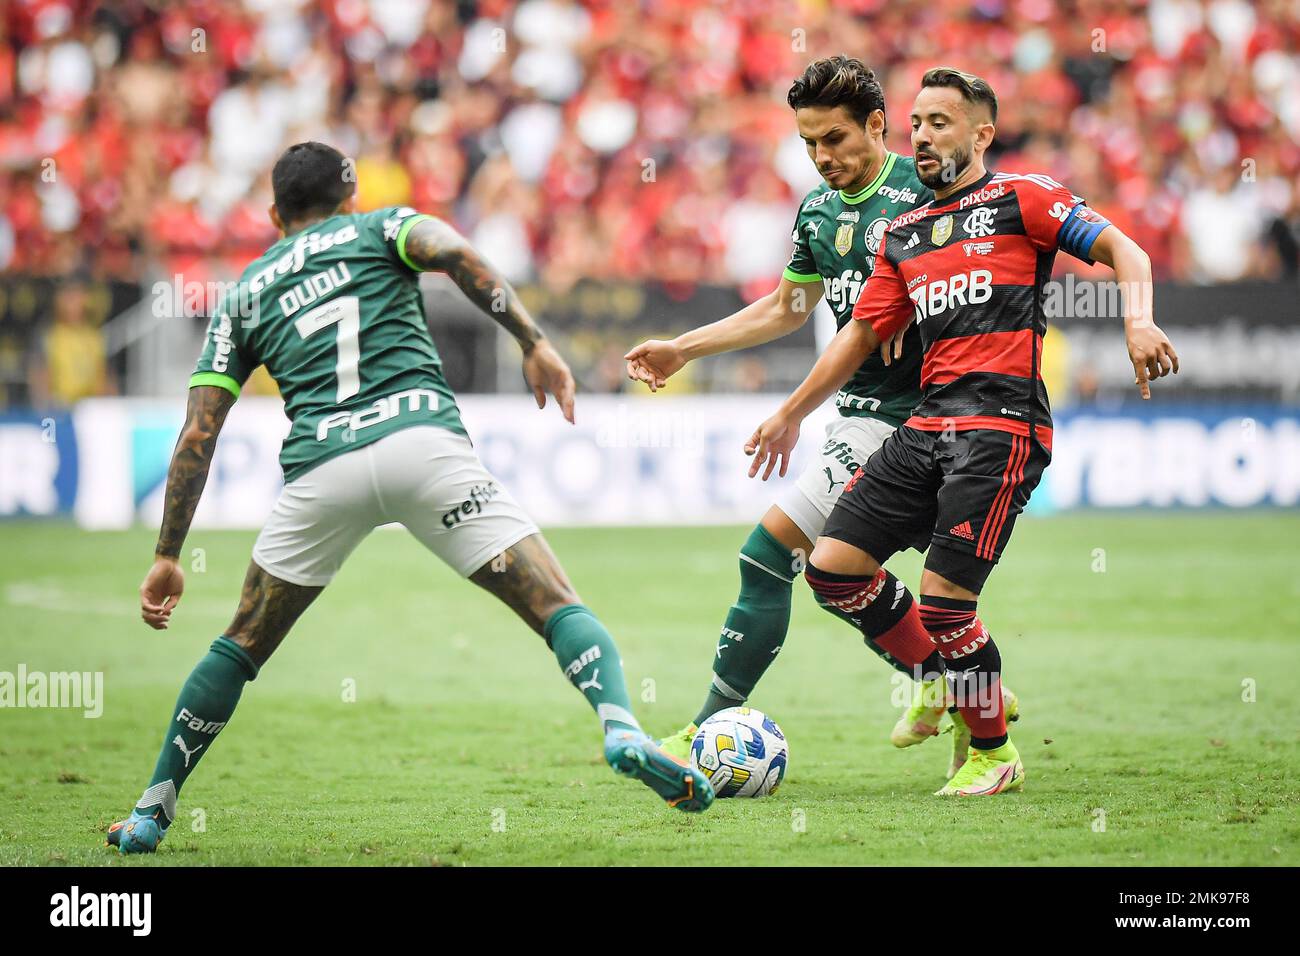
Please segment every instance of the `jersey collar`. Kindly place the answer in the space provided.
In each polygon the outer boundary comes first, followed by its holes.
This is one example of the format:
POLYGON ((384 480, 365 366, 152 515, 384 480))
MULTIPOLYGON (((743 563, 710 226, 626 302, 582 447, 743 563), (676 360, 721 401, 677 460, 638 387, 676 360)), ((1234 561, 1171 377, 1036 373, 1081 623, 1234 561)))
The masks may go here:
POLYGON ((937 199, 932 200, 931 209, 939 210, 958 203, 967 196, 981 190, 990 183, 995 174, 991 171, 987 171, 985 175, 962 191, 953 194, 941 200, 937 199))
POLYGON ((875 193, 878 188, 887 180, 898 157, 896 153, 887 151, 884 163, 877 177, 867 186, 855 193, 849 194, 840 189, 839 193, 840 199, 847 204, 854 205, 862 202, 875 193))

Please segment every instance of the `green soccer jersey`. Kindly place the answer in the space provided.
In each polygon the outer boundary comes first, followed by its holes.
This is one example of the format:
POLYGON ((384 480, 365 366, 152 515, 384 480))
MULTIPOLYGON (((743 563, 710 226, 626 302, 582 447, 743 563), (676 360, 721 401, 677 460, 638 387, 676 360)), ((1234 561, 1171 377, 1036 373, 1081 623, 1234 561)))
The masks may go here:
POLYGON ((316 465, 411 425, 435 425, 465 434, 453 393, 443 377, 440 360, 427 328, 416 268, 405 258, 405 240, 413 224, 428 218, 407 207, 392 207, 368 213, 334 216, 277 242, 248 267, 212 319, 191 385, 218 385, 236 394, 256 366, 264 365, 281 390, 291 427, 279 459, 287 482, 316 465))
MULTIPOLYGON (((916 178, 914 159, 887 152, 885 162, 874 182, 850 196, 823 183, 807 195, 798 212, 792 239, 795 248, 783 277, 795 283, 822 282, 839 329, 851 320, 852 310, 873 269, 875 259, 888 224, 899 215, 931 200, 934 194, 916 178)), ((878 353, 871 355, 835 397, 841 415, 871 417, 900 426, 920 400, 920 375, 922 347, 915 323, 906 332, 902 358, 886 366, 878 353)))

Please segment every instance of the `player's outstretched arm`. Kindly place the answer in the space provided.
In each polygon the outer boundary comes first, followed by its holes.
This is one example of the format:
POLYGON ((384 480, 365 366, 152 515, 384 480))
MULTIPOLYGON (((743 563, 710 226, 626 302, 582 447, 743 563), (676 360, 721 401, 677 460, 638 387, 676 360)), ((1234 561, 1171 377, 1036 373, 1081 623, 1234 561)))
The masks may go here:
POLYGON ((748 473, 754 478, 766 460, 767 467, 762 477, 766 481, 780 458, 780 475, 784 478, 789 466, 789 458, 798 439, 799 427, 803 419, 844 385, 880 343, 870 322, 857 320, 848 322, 818 359, 810 373, 781 406, 775 414, 761 425, 746 444, 745 453, 754 457, 748 473))
POLYGON ((166 629, 171 613, 183 593, 184 579, 178 559, 207 479, 217 438, 235 398, 234 394, 220 386, 198 385, 189 390, 187 417, 174 451, 167 477, 163 518, 155 552, 155 561, 140 588, 142 619, 156 629, 166 629))
POLYGON ((1178 357, 1168 337, 1154 322, 1152 295, 1153 285, 1150 259, 1138 244, 1112 224, 1105 227, 1093 242, 1089 255, 1092 259, 1113 268, 1123 293, 1125 332, 1129 354, 1134 368, 1135 379, 1144 400, 1150 398, 1150 381, 1179 371, 1178 357))
POLYGON ((671 376, 694 359, 760 345, 792 333, 803 325, 823 295, 824 289, 820 283, 797 283, 782 277, 777 289, 725 318, 689 331, 671 340, 647 340, 625 354, 629 379, 643 382, 653 391, 663 387, 671 376))
POLYGON ((406 236, 403 251, 408 262, 423 270, 445 272, 471 302, 513 336, 523 351, 523 375, 540 409, 544 407, 548 393, 555 397, 567 421, 574 423, 574 399, 576 386, 570 369, 531 318, 508 281, 480 255, 468 241, 446 222, 428 217, 415 224, 406 236))

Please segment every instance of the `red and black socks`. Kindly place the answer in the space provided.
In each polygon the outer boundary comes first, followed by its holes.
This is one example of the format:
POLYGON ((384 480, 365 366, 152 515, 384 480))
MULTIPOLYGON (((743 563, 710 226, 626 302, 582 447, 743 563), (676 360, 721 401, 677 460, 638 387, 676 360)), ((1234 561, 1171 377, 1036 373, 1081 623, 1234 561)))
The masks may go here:
POLYGON ((805 578, 812 589, 820 606, 856 625, 867 639, 906 667, 916 680, 932 680, 944 671, 944 664, 918 611, 916 603, 904 584, 882 567, 875 575, 849 575, 826 572, 809 563, 805 570, 805 578))
POLYGON ((958 710, 971 731, 971 746, 980 750, 993 750, 1005 744, 1008 739, 1004 704, 1001 688, 1001 659, 997 646, 976 613, 976 602, 933 596, 921 596, 919 615, 945 664, 958 710))

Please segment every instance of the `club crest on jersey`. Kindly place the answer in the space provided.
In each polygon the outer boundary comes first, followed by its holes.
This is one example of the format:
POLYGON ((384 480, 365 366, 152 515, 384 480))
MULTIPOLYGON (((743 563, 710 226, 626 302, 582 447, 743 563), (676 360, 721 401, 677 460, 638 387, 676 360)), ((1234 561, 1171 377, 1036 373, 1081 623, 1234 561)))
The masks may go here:
POLYGON ((993 208, 986 206, 980 206, 971 210, 963 224, 963 228, 967 235, 974 239, 993 235, 996 231, 993 225, 996 213, 993 208))
POLYGON ((883 242, 890 221, 882 217, 874 220, 868 227, 865 237, 865 244, 868 252, 874 257, 878 252, 883 242))
POLYGON ((836 232, 834 242, 834 247, 837 253, 842 256, 846 255, 852 247, 854 231, 854 226, 851 222, 839 226, 836 232))
POLYGON ((950 214, 942 217, 934 223, 932 227, 930 240, 932 245, 937 246, 941 246, 946 243, 953 233, 954 217, 950 214))

